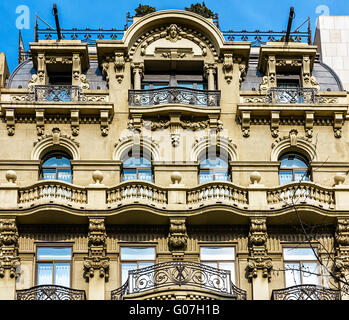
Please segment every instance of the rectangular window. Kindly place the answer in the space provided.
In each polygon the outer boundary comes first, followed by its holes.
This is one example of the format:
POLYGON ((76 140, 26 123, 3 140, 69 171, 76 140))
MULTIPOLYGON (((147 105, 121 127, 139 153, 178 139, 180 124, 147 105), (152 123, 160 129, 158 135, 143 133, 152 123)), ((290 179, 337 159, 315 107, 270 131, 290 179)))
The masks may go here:
POLYGON ((284 248, 283 253, 284 258, 285 274, 285 281, 286 287, 305 284, 312 284, 319 285, 319 271, 317 259, 315 254, 312 248, 284 248))
POLYGON ((51 285, 49 284, 59 285, 67 287, 70 287, 71 262, 72 256, 72 249, 64 247, 37 247, 37 285, 51 285))
POLYGON ((154 265, 155 261, 155 248, 151 247, 138 248, 126 247, 121 247, 121 279, 122 281, 121 285, 125 283, 128 279, 128 271, 132 270, 136 270, 154 265))
POLYGON ((230 271, 231 277, 231 281, 235 284, 235 247, 200 247, 200 257, 201 263, 221 270, 225 270, 230 271))

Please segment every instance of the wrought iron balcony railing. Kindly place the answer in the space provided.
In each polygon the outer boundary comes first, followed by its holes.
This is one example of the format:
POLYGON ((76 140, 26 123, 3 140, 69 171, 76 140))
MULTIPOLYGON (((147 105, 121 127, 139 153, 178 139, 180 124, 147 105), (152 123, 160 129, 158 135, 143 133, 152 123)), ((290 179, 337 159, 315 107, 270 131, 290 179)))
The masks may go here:
POLYGON ((46 101, 59 102, 78 101, 82 101, 82 90, 79 86, 65 85, 37 85, 32 87, 32 92, 34 96, 34 101, 46 101))
POLYGON ((178 286, 194 287, 208 290, 222 294, 227 294, 238 300, 246 300, 246 291, 239 289, 232 283, 230 271, 226 270, 222 270, 199 263, 187 261, 178 262, 176 261, 171 261, 158 264, 148 267, 136 270, 130 270, 128 274, 128 280, 123 286, 111 292, 111 300, 122 300, 125 295, 130 294, 135 294, 149 291, 160 288, 178 286))
POLYGON ((293 88, 283 88, 273 87, 275 88, 270 88, 267 97, 267 103, 310 103, 312 104, 317 102, 317 89, 313 88, 303 88, 301 87, 297 88, 291 87, 293 88))
POLYGON ((273 290, 272 293, 272 300, 341 300, 340 290, 331 289, 320 286, 314 285, 298 285, 283 289, 273 290))
POLYGON ((84 290, 79 290, 57 285, 39 285, 28 289, 18 290, 16 292, 17 296, 17 300, 86 300, 86 295, 84 290))
POLYGON ((198 90, 189 88, 175 87, 166 87, 161 89, 141 90, 129 90, 129 102, 130 106, 152 106, 164 104, 180 104, 200 106, 220 106, 220 91, 216 90, 198 90))

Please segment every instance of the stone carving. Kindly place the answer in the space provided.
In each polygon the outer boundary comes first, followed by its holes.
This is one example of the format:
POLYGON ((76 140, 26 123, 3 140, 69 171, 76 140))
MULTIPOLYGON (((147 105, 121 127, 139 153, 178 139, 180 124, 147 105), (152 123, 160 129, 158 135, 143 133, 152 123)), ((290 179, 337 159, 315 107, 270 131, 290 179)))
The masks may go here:
POLYGON ((250 230, 249 235, 249 255, 247 269, 248 267, 248 277, 253 278, 257 277, 257 270, 262 270, 263 277, 267 277, 270 281, 271 276, 272 264, 272 259, 268 256, 266 244, 268 239, 266 222, 266 218, 251 218, 250 230))
POLYGON ((6 109, 5 113, 5 117, 7 130, 9 136, 13 136, 15 132, 15 114, 14 109, 6 109))
POLYGON ((180 26, 175 24, 170 24, 172 25, 166 27, 164 26, 150 30, 139 38, 132 47, 129 52, 129 57, 131 58, 140 44, 141 49, 140 54, 144 56, 146 52, 147 47, 152 43, 162 38, 164 38, 171 42, 175 42, 184 38, 189 40, 195 43, 201 48, 203 57, 207 55, 207 46, 212 50, 213 55, 217 57, 217 53, 212 43, 203 35, 199 32, 190 28, 180 26))
POLYGON ((18 256, 18 239, 19 237, 15 219, 10 219, 4 218, 0 220, 0 266, 0 278, 3 278, 5 275, 5 271, 7 268, 10 272, 10 277, 15 278, 19 276, 16 270, 20 265, 20 259, 18 256))
POLYGON ((170 219, 169 240, 169 249, 172 251, 185 251, 187 244, 188 237, 187 234, 185 222, 185 218, 181 219, 182 218, 177 218, 175 219, 170 219))
POLYGON ((336 232, 335 234, 335 238, 337 245, 335 260, 334 269, 336 276, 343 279, 348 279, 349 263, 349 218, 344 218, 342 219, 338 219, 336 232))
POLYGON ((99 276, 107 280, 109 277, 109 259, 106 255, 106 231, 104 222, 104 218, 90 218, 89 223, 88 244, 89 248, 88 253, 88 257, 85 257, 84 266, 84 276, 87 281, 89 278, 94 277, 96 270, 99 270, 99 276))
POLYGON ((233 55, 231 54, 224 54, 223 67, 223 71, 225 75, 225 79, 229 85, 231 83, 233 76, 233 55))
POLYGON ((108 76, 109 63, 107 62, 103 62, 102 65, 102 74, 105 78, 107 83, 109 83, 109 74, 108 76))
POLYGON ((90 89, 90 85, 87 79, 85 74, 80 74, 79 78, 80 84, 81 89, 86 90, 90 89))
POLYGON ((259 89, 262 91, 267 91, 269 88, 269 80, 267 76, 263 76, 262 80, 260 84, 259 89))
POLYGON ((116 80, 117 78, 118 83, 121 83, 124 77, 124 73, 125 61, 124 53, 120 52, 116 52, 115 55, 114 65, 116 80))

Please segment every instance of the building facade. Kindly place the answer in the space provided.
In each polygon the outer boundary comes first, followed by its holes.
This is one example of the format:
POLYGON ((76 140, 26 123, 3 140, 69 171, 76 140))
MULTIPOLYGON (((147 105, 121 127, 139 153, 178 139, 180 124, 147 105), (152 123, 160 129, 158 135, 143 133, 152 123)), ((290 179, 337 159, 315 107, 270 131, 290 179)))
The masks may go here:
POLYGON ((250 42, 227 39, 212 20, 187 11, 167 10, 136 18, 120 39, 99 39, 93 45, 80 39, 38 40, 30 43, 30 54, 9 74, 4 53, 0 55, 1 122, 0 197, 0 299, 87 299, 91 300, 182 299, 246 299, 250 300, 289 299, 346 299, 346 280, 349 270, 349 186, 345 184, 349 165, 349 130, 347 121, 348 95, 335 72, 319 59, 318 46, 300 41, 270 41, 256 48, 250 42))

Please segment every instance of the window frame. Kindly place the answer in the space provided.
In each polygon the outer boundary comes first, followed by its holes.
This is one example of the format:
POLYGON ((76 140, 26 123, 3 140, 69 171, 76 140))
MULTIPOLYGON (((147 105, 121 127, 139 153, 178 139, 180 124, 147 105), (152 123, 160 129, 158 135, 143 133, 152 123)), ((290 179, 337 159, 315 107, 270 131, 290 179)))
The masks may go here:
POLYGON ((69 183, 73 183, 73 167, 71 161, 72 161, 72 157, 67 153, 63 151, 51 151, 53 152, 49 152, 43 157, 42 157, 40 165, 39 180, 47 181, 52 180, 58 180, 64 182, 68 182, 63 180, 58 179, 58 170, 65 170, 70 169, 71 177, 71 182, 69 183), (54 157, 59 157, 57 156, 63 157, 68 159, 70 163, 70 167, 64 166, 51 166, 53 167, 48 166, 44 166, 44 163, 48 160, 54 157), (55 170, 55 179, 43 179, 44 175, 44 170, 55 170))
POLYGON ((220 159, 226 162, 227 163, 227 167, 201 167, 201 163, 206 160, 210 158, 210 155, 207 149, 206 149, 205 153, 198 157, 198 164, 199 162, 198 168, 198 172, 197 183, 199 184, 212 182, 232 182, 232 178, 231 169, 229 162, 229 156, 227 153, 226 158, 225 160, 225 156, 220 156, 217 151, 215 157, 220 159), (200 175, 202 171, 207 170, 211 173, 212 171, 213 179, 210 181, 203 182, 201 183, 200 180, 200 175), (227 180, 216 180, 216 171, 227 171, 227 180))
MULTIPOLYGON (((296 244, 293 245, 291 244, 287 245, 282 246, 282 258, 284 270, 284 284, 285 288, 287 288, 286 277, 286 263, 298 263, 300 267, 299 274, 300 272, 300 284, 298 285, 308 285, 303 282, 303 276, 302 265, 304 262, 307 263, 315 263, 317 268, 318 276, 317 274, 318 284, 316 285, 321 285, 322 281, 322 277, 323 275, 321 272, 320 264, 315 255, 314 253, 314 260, 303 260, 305 259, 297 260, 293 259, 287 260, 285 260, 285 249, 308 249, 312 250, 313 249, 309 246, 300 246, 296 244)), ((317 252, 318 254, 319 249, 316 245, 312 245, 312 246, 317 252)), ((291 286, 295 286, 298 284, 294 284, 291 286)))
POLYGON ((207 265, 204 263, 210 263, 214 262, 217 263, 217 267, 215 267, 219 270, 227 270, 225 269, 220 269, 219 266, 219 262, 223 263, 225 262, 234 264, 234 274, 231 274, 231 280, 234 285, 236 285, 238 280, 238 272, 237 274, 238 264, 236 250, 237 245, 226 244, 228 245, 222 244, 214 244, 204 243, 200 244, 199 242, 199 255, 200 263, 207 265), (202 256, 201 248, 214 248, 216 249, 219 248, 233 248, 234 250, 234 260, 202 260, 201 256, 202 256))
POLYGON ((305 171, 309 174, 305 176, 309 178, 306 180, 302 179, 301 181, 312 181, 312 173, 310 161, 308 161, 307 157, 306 157, 299 153, 295 152, 286 152, 279 156, 278 160, 280 163, 278 175, 279 175, 279 185, 281 185, 281 177, 280 173, 283 172, 287 172, 292 171, 292 181, 286 183, 301 182, 295 180, 296 172, 299 171, 305 171), (299 157, 307 166, 307 168, 281 168, 282 157, 288 156, 292 155, 299 157))
MULTIPOLYGON (((54 277, 55 273, 54 262, 67 263, 69 263, 70 267, 69 278, 69 288, 73 287, 72 286, 73 266, 73 244, 64 244, 58 243, 60 244, 38 244, 36 245, 35 254, 35 277, 34 281, 36 287, 38 284, 38 270, 39 272, 38 265, 42 263, 43 263, 47 264, 52 262, 53 269, 52 270, 52 277, 53 281, 54 282, 55 278, 54 277), (38 249, 41 248, 69 248, 71 251, 71 259, 69 260, 38 260, 38 249)), ((49 285, 56 285, 53 283, 52 284, 46 284, 49 285)))
POLYGON ((121 286, 125 283, 122 283, 122 264, 125 263, 133 263, 137 264, 137 270, 139 270, 139 263, 146 262, 153 262, 153 264, 154 266, 157 262, 157 256, 156 245, 136 245, 120 244, 119 249, 119 266, 120 264, 119 272, 120 286, 121 286), (141 249, 147 249, 151 248, 154 249, 154 260, 143 260, 145 259, 137 260, 123 260, 121 251, 122 248, 141 249))
POLYGON ((150 162, 150 166, 149 167, 145 166, 143 167, 139 166, 129 167, 125 167, 124 164, 125 161, 132 157, 136 158, 136 156, 132 154, 132 149, 131 149, 127 152, 126 156, 121 157, 122 161, 121 180, 123 182, 131 181, 135 181, 135 180, 124 180, 125 173, 125 169, 136 170, 136 182, 137 181, 141 181, 150 182, 146 180, 140 180, 139 177, 139 170, 143 170, 147 169, 150 170, 151 174, 151 179, 150 183, 154 183, 154 179, 153 160, 152 153, 147 151, 146 154, 147 156, 149 153, 150 159, 146 156, 144 156, 144 150, 142 147, 139 154, 139 160, 140 158, 144 158, 146 159, 150 162))

